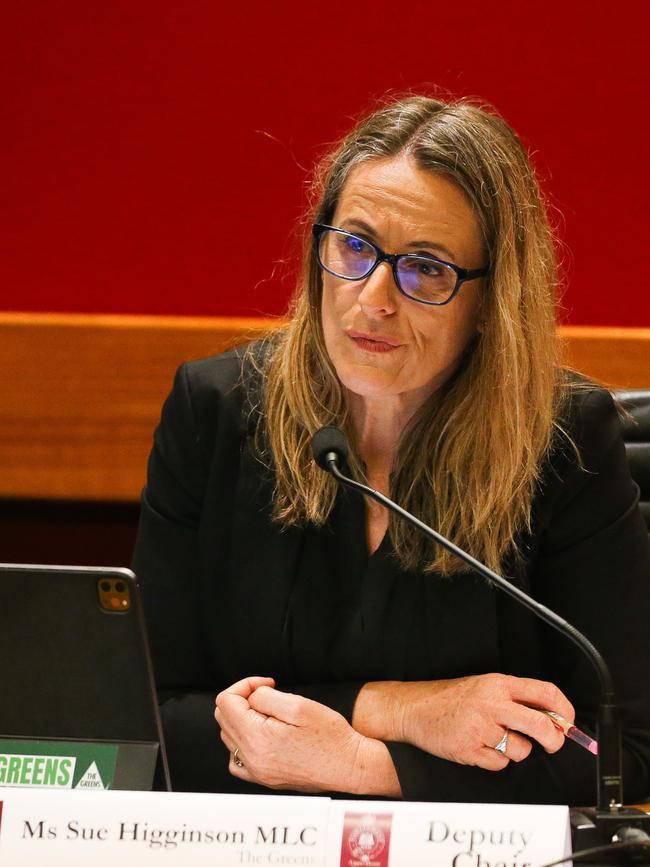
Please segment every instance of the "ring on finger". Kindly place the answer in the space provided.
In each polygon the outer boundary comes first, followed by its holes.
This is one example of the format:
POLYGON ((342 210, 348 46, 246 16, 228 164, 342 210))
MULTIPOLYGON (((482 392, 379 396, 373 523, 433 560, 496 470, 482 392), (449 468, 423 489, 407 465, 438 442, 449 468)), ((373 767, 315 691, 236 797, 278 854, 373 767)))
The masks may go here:
POLYGON ((235 748, 235 749, 232 755, 232 758, 235 765, 240 768, 244 767, 244 764, 239 755, 239 748, 235 748))
POLYGON ((506 754, 507 745, 509 730, 508 732, 507 728, 499 742, 495 745, 494 749, 501 754, 504 755, 506 754))

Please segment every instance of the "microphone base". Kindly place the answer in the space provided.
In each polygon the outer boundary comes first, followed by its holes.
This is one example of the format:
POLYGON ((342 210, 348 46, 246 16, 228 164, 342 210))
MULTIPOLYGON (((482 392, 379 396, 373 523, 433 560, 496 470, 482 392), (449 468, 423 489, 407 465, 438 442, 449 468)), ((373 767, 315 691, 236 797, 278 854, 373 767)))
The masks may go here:
MULTIPOLYGON (((589 806, 589 808, 571 808, 570 813, 572 847, 574 852, 606 845, 613 843, 616 836, 624 840, 630 840, 632 836, 650 838, 650 814, 634 808, 621 807, 616 810, 604 811, 589 806)), ((596 864, 619 863, 645 864, 650 866, 650 849, 647 844, 608 853, 602 853, 579 859, 577 863, 596 864)))

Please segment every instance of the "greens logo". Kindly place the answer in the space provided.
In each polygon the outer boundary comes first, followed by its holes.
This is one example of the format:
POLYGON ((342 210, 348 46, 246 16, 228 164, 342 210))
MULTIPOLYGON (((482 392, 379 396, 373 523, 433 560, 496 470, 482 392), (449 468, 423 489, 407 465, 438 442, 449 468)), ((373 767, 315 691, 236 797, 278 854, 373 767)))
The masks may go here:
POLYGON ((38 787, 60 789, 68 789, 72 787, 73 777, 77 758, 68 756, 56 756, 9 754, 0 754, 0 786, 13 787, 38 787))
POLYGON ((105 787, 97 765, 94 760, 76 784, 74 788, 104 789, 105 787))
POLYGON ((77 788, 91 790, 100 790, 112 788, 118 751, 118 745, 93 742, 22 740, 0 739, 0 787, 31 787, 53 789, 66 789, 77 788))

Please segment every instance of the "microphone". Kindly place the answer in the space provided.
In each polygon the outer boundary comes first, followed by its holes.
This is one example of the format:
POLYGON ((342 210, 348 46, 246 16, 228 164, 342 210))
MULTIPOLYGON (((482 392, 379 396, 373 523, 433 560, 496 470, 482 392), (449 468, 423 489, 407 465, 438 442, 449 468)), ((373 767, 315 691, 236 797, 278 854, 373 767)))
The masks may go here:
POLYGON ((312 438, 311 445, 314 458, 318 466, 325 471, 331 472, 330 464, 340 465, 345 463, 349 451, 346 437, 342 430, 333 426, 327 426, 319 429, 312 438))
POLYGON ((312 450, 316 464, 332 475, 342 484, 373 499, 413 526, 430 539, 453 553, 490 583, 495 585, 576 644, 589 659, 596 671, 601 685, 601 697, 597 720, 597 809, 571 817, 576 837, 573 842, 590 846, 607 843, 626 826, 633 826, 638 829, 650 828, 650 815, 635 810, 623 810, 621 737, 619 719, 612 676, 602 656, 593 644, 582 633, 552 610, 542 604, 414 516, 382 493, 349 477, 342 472, 348 453, 348 443, 343 431, 333 426, 318 429, 312 439, 312 450))

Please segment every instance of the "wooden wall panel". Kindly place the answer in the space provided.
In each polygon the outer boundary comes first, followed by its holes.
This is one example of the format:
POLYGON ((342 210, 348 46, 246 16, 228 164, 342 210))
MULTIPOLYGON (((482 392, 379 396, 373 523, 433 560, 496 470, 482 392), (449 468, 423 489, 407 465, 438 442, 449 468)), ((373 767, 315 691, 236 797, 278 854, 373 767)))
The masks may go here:
POLYGON ((597 381, 613 388, 650 388, 650 328, 625 328, 578 326, 564 326, 558 329, 564 344, 564 356, 568 365, 586 374, 597 381))
MULTIPOLYGON (((0 498, 82 501, 135 502, 144 481, 146 460, 163 399, 168 392, 175 369, 182 361, 221 351, 262 334, 277 321, 272 319, 18 314, 0 313, 0 498)), ((650 329, 623 329, 567 327, 561 329, 568 364, 601 381, 617 387, 650 387, 650 329)))
POLYGON ((235 318, 202 319, 174 317, 105 316, 4 314, 0 322, 0 496, 46 499, 129 501, 137 498, 144 481, 146 460, 163 399, 169 391, 175 369, 184 360, 219 352, 261 333, 271 320, 235 318))

